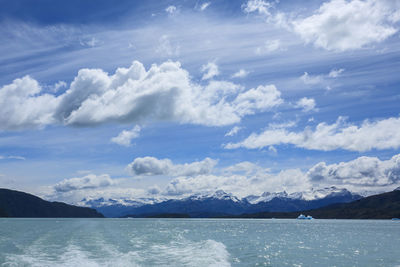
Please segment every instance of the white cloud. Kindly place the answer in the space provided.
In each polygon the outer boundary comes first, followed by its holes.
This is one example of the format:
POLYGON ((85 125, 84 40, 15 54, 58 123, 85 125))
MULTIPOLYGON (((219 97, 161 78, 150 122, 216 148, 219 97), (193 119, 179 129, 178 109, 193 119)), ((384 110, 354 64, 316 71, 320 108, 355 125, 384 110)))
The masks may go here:
POLYGON ((281 49, 281 44, 280 40, 277 39, 275 40, 266 41, 263 46, 257 47, 255 51, 256 53, 256 54, 260 55, 269 54, 273 52, 281 49))
POLYGON ((218 175, 216 174, 200 175, 189 177, 178 177, 172 180, 161 193, 171 196, 181 196, 202 193, 210 193, 220 190, 242 197, 250 195, 260 195, 264 192, 273 192, 286 191, 290 193, 306 191, 317 188, 334 186, 348 189, 355 192, 362 192, 366 190, 374 190, 378 192, 382 192, 391 190, 400 184, 400 155, 395 155, 391 159, 382 161, 374 157, 360 157, 351 161, 328 165, 324 162, 317 163, 307 171, 303 172, 298 169, 291 169, 283 170, 277 173, 271 173, 268 168, 263 168, 256 164, 249 162, 242 162, 222 169, 222 174, 218 175))
POLYGON ((336 78, 340 76, 342 72, 343 74, 344 70, 345 69, 332 69, 328 75, 328 77, 332 78, 336 78))
POLYGON ((4 156, 0 155, 0 160, 10 159, 13 160, 26 160, 26 158, 25 157, 12 155, 8 156, 4 156))
POLYGON ((124 130, 117 136, 112 138, 111 141, 117 144, 124 146, 131 146, 131 140, 140 136, 141 127, 137 125, 130 130, 124 130))
POLYGON ((212 2, 207 2, 203 3, 200 7, 200 10, 203 11, 208 8, 211 3, 212 2))
POLYGON ((246 3, 242 5, 242 8, 245 13, 249 13, 256 12, 260 14, 260 15, 269 16, 271 15, 270 10, 272 8, 272 4, 269 2, 268 2, 261 0, 251 0, 246 3))
POLYGON ((178 176, 193 176, 203 174, 207 174, 211 173, 211 172, 218 161, 208 158, 203 159, 205 160, 190 163, 182 164, 173 164, 170 159, 159 159, 152 157, 144 157, 140 158, 136 158, 133 162, 128 165, 128 169, 133 175, 138 176, 142 175, 151 176, 155 175, 178 176))
POLYGON ((373 121, 366 120, 359 126, 353 124, 347 123, 344 118, 340 117, 334 124, 319 123, 314 130, 307 127, 304 131, 298 132, 291 132, 285 129, 268 129, 259 134, 254 133, 239 143, 228 143, 224 148, 231 149, 242 147, 250 149, 262 148, 272 145, 291 144, 297 147, 308 149, 327 151, 341 149, 360 152, 375 149, 398 149, 400 146, 400 118, 391 118, 373 121))
POLYGON ((77 190, 88 189, 92 189, 114 185, 115 182, 111 179, 109 175, 106 174, 100 175, 89 174, 89 175, 83 177, 66 179, 54 185, 54 190, 61 193, 66 192, 77 190))
POLYGON ((271 12, 271 10, 275 8, 275 3, 280 2, 278 1, 274 1, 276 2, 271 1, 255 0, 249 0, 248 2, 242 5, 242 11, 248 14, 251 13, 258 13, 258 15, 262 16, 266 21, 267 22, 277 26, 280 27, 284 28, 289 29, 289 21, 286 14, 281 12, 271 12))
POLYGON ((317 109, 315 108, 316 104, 315 105, 315 100, 312 98, 311 98, 304 97, 297 101, 297 102, 295 106, 298 108, 300 108, 304 111, 302 112, 316 111, 317 109))
POLYGON ((289 193, 308 191, 312 189, 335 186, 341 188, 346 188, 354 192, 386 192, 400 186, 400 153, 387 160, 381 160, 375 157, 367 157, 363 156, 347 162, 342 162, 335 164, 327 164, 321 161, 305 171, 298 169, 288 169, 275 173, 271 173, 270 169, 251 162, 245 161, 219 169, 214 168, 217 161, 206 158, 202 161, 183 164, 173 164, 169 159, 141 158, 142 162, 137 161, 136 171, 143 175, 166 175, 175 177, 162 188, 154 184, 146 189, 132 188, 125 183, 133 179, 112 179, 107 175, 98 176, 91 174, 81 178, 67 179, 53 186, 54 196, 59 199, 78 202, 83 198, 124 198, 128 199, 143 198, 154 198, 158 199, 173 198, 178 198, 194 194, 206 194, 221 190, 239 197, 244 197, 250 195, 260 195, 264 192, 280 192, 285 191, 289 193))
POLYGON ((336 78, 338 78, 344 71, 344 69, 332 69, 329 73, 325 74, 311 75, 307 72, 303 72, 305 73, 300 77, 300 79, 304 84, 312 86, 322 86, 329 90, 333 84, 336 78))
POLYGON ((348 162, 342 162, 335 164, 328 165, 324 162, 321 162, 312 167, 307 173, 307 175, 311 181, 319 182, 322 181, 328 183, 361 186, 386 186, 400 183, 400 154, 392 157, 391 159, 382 161, 375 157, 366 157, 364 156, 348 162))
POLYGON ((238 126, 234 126, 231 130, 226 133, 225 136, 233 136, 237 134, 242 128, 238 126))
POLYGON ((316 75, 314 76, 310 75, 306 72, 304 72, 304 73, 300 78, 305 84, 312 85, 319 84, 325 81, 322 75, 316 75))
POLYGON ((230 77, 235 78, 243 78, 245 77, 250 73, 244 69, 240 69, 238 72, 235 73, 230 77))
POLYGON ((208 64, 202 66, 201 70, 204 74, 202 78, 202 80, 205 80, 210 79, 214 77, 219 75, 219 70, 217 65, 213 62, 209 62, 208 64))
POLYGON ((297 169, 287 170, 274 174, 268 173, 268 170, 262 170, 258 172, 250 172, 243 174, 211 175, 202 175, 191 177, 178 177, 174 179, 168 184, 163 193, 170 196, 188 195, 198 193, 211 193, 220 190, 233 194, 240 197, 244 197, 252 194, 259 195, 266 191, 269 192, 284 191, 293 192, 302 191, 311 188, 311 185, 304 173, 297 169))
POLYGON ((307 42, 313 43, 316 47, 320 47, 329 50, 342 51, 361 48, 372 43, 381 42, 398 31, 394 24, 400 18, 396 16, 400 9, 394 2, 377 0, 368 0, 364 1, 356 0, 347 1, 343 0, 332 0, 322 4, 318 10, 312 15, 303 19, 298 19, 293 21, 293 30, 297 33, 307 42))
POLYGON ((274 85, 268 85, 266 86, 258 86, 257 88, 253 88, 249 90, 238 95, 234 101, 233 101, 235 108, 239 115, 243 116, 253 114, 257 111, 266 111, 272 107, 277 106, 283 103, 283 101, 280 96, 281 94, 274 85))
POLYGON ((38 82, 29 76, 26 76, 20 79, 15 79, 11 84, 3 86, 0 90, 0 105, 1 109, 0 116, 0 130, 12 130, 21 129, 29 127, 35 128, 44 126, 55 122, 53 117, 54 111, 57 106, 59 101, 55 96, 48 94, 42 94, 42 88, 38 82))
POLYGON ((172 15, 178 12, 178 10, 176 6, 171 5, 169 6, 164 10, 169 14, 172 15))
POLYGON ((147 71, 140 62, 134 61, 129 68, 118 68, 114 74, 110 75, 100 69, 81 69, 65 93, 57 96, 49 94, 41 94, 41 88, 37 81, 27 76, 21 79, 17 79, 11 84, 4 86, 0 89, 0 103, 2 110, 0 117, 0 130, 11 130, 36 127, 41 127, 51 124, 61 123, 65 125, 84 126, 91 126, 110 122, 129 123, 140 123, 144 121, 166 121, 214 126, 228 125, 240 122, 243 116, 266 111, 283 103, 279 92, 274 85, 259 86, 246 91, 240 86, 230 82, 222 81, 210 81, 205 87, 192 81, 188 72, 182 68, 179 62, 168 61, 158 65, 153 65, 147 71))

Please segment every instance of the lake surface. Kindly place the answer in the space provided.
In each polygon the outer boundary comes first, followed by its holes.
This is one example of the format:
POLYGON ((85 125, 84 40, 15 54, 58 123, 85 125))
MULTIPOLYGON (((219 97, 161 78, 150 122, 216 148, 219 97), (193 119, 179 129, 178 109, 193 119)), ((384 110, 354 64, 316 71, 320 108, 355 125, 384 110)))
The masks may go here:
POLYGON ((292 220, 202 219, 0 219, 0 266, 182 266, 400 266, 400 222, 386 220, 314 220, 308 221, 292 220))

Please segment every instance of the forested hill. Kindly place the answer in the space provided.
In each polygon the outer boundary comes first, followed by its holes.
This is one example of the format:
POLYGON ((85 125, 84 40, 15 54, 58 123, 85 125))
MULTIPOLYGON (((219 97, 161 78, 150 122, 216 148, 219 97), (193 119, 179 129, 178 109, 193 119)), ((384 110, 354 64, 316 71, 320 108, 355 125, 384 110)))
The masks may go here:
POLYGON ((90 208, 73 206, 60 202, 49 202, 28 193, 6 189, 0 189, 0 217, 22 217, 53 218, 100 218, 104 216, 95 210, 90 208))

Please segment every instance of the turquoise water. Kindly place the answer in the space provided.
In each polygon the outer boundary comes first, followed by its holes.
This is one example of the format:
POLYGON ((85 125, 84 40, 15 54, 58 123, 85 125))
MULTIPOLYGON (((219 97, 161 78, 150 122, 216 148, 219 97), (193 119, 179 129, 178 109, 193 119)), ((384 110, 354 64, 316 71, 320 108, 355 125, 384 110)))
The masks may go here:
POLYGON ((400 223, 395 221, 353 220, 314 220, 310 221, 288 220, 194 219, 0 219, 0 266, 223 266, 400 266, 400 223))

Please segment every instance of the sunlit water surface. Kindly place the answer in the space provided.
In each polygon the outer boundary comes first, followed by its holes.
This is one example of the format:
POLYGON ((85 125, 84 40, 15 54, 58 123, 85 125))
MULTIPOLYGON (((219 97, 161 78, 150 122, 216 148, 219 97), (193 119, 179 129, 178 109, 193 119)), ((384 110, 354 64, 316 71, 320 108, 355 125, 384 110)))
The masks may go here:
POLYGON ((400 266, 400 222, 385 220, 320 220, 302 221, 298 220, 196 219, 0 219, 0 266, 223 266, 400 266))

